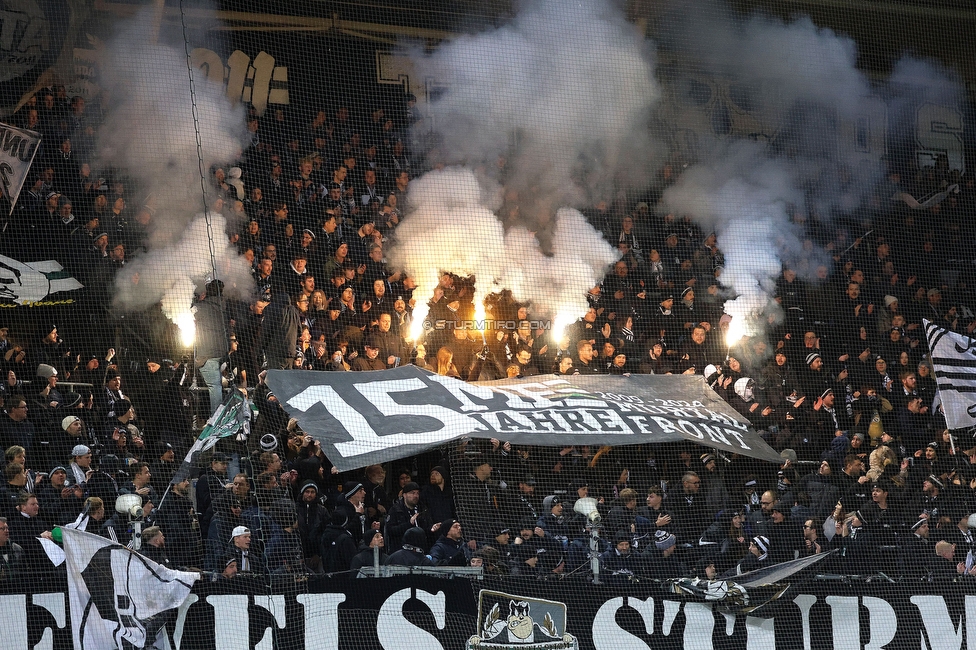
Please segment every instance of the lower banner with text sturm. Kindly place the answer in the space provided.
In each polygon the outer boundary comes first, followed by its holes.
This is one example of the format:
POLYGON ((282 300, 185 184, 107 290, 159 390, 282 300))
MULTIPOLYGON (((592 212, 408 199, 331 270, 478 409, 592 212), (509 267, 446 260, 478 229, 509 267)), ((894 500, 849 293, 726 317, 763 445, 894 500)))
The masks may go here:
POLYGON ((732 454, 739 454, 779 463, 782 458, 727 404, 710 389, 701 377, 680 375, 586 376, 541 375, 529 378, 470 383, 441 376, 411 365, 388 370, 357 373, 328 373, 309 371, 268 371, 267 382, 286 411, 299 422, 304 430, 320 441, 327 456, 341 472, 410 456, 463 437, 498 438, 518 444, 550 446, 598 444, 611 446, 689 441, 732 454))
MULTIPOLYGON (((587 650, 730 648, 734 649, 833 650, 837 648, 934 648, 958 650, 971 647, 976 635, 976 582, 857 583, 844 580, 807 582, 756 617, 696 599, 670 594, 656 582, 627 585, 595 585, 583 582, 487 577, 483 580, 447 579, 417 575, 375 579, 338 578, 309 580, 306 586, 277 576, 271 582, 246 576, 196 582, 185 602, 166 619, 163 631, 171 648, 232 650, 265 647, 317 650, 373 650, 405 648, 430 650, 568 648, 587 650)), ((40 584, 35 592, 3 593, 0 588, 0 614, 5 622, 0 648, 53 647, 71 647, 71 613, 64 593, 47 593, 40 584)))

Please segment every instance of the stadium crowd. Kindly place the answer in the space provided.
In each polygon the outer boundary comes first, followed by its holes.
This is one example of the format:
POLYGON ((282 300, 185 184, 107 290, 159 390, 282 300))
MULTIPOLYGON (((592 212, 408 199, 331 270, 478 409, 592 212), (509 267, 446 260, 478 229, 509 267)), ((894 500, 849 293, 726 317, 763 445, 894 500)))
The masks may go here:
MULTIPOLYGON (((303 122, 281 108, 246 118, 251 143, 235 164, 210 169, 211 202, 231 223, 231 239, 252 264, 256 293, 248 300, 228 300, 219 281, 210 282, 198 297, 196 358, 120 363, 110 341, 84 326, 94 315, 17 330, 0 322, 3 471, 0 499, 0 579, 26 578, 52 570, 39 541, 57 526, 78 520, 94 532, 128 544, 135 530, 128 514, 114 511, 118 495, 139 495, 143 509, 141 551, 165 565, 202 568, 231 579, 236 573, 334 573, 372 565, 376 547, 384 564, 480 566, 491 572, 543 576, 585 575, 590 566, 591 510, 600 514, 602 570, 622 578, 733 574, 784 560, 837 549, 826 564, 837 573, 961 579, 976 575, 976 447, 971 439, 951 436, 937 407, 922 319, 968 334, 976 328, 973 266, 974 187, 940 160, 932 169, 889 171, 870 206, 852 215, 796 216, 807 254, 784 266, 758 333, 729 346, 721 242, 687 216, 658 210, 661 190, 678 176, 680 165, 666 165, 660 184, 642 194, 589 206, 583 214, 620 251, 620 259, 588 294, 589 310, 558 336, 530 324, 548 306, 519 304, 508 292, 489 296, 488 313, 517 327, 480 334, 454 325, 472 317, 474 278, 444 273, 432 297, 415 295, 412 279, 386 264, 384 252, 410 208, 409 181, 445 157, 410 138, 415 103, 410 96, 388 116, 382 107, 357 116, 347 107, 315 111, 303 122), (696 374, 783 453, 780 468, 687 447, 519 447, 502 440, 474 442, 355 473, 338 474, 315 440, 289 419, 263 381, 264 370, 298 368, 333 372, 378 370, 411 363, 466 380, 547 374, 696 374), (249 438, 223 440, 193 476, 171 484, 193 439, 188 390, 196 371, 209 388, 211 411, 229 390, 248 390, 259 413, 249 438), (449 324, 414 342, 408 336, 416 301, 430 302, 430 320, 449 324), (922 211, 890 198, 899 191, 922 196, 958 183, 961 191, 922 211)), ((146 248, 156 209, 120 169, 94 170, 98 109, 57 89, 43 89, 14 118, 44 135, 44 144, 3 236, 3 251, 16 259, 58 259, 94 296, 78 307, 110 301, 115 273, 146 248)))

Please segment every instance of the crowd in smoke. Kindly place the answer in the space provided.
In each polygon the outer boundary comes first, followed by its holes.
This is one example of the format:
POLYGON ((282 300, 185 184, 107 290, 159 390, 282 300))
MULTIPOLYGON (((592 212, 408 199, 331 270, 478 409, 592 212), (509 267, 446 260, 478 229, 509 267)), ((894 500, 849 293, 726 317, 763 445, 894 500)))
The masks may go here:
MULTIPOLYGON (((661 207, 691 218, 719 236, 726 257, 721 282, 740 298, 728 304, 739 334, 757 326, 753 315, 770 307, 771 286, 784 264, 793 264, 801 256, 809 259, 799 272, 808 280, 827 255, 803 249, 802 224, 810 219, 829 221, 851 214, 869 202, 885 171, 879 161, 885 144, 862 131, 883 132, 886 119, 875 110, 881 100, 893 100, 892 117, 899 118, 899 100, 950 99, 958 95, 958 85, 934 64, 906 57, 895 65, 889 83, 874 83, 858 66, 858 51, 853 39, 816 25, 806 16, 786 22, 757 14, 742 18, 716 6, 703 15, 695 6, 679 10, 672 37, 664 43, 685 65, 755 90, 752 109, 774 128, 757 143, 706 137, 699 152, 674 152, 693 165, 665 195, 661 207)), ((545 250, 555 208, 590 206, 620 190, 634 190, 626 181, 639 176, 646 183, 646 167, 664 147, 650 138, 646 120, 661 94, 654 76, 654 60, 635 33, 610 6, 585 2, 580 11, 561 12, 550 3, 530 3, 510 24, 445 45, 429 57, 414 57, 420 74, 443 81, 446 90, 433 105, 442 159, 489 171, 505 187, 505 196, 517 196, 518 216, 501 215, 506 224, 524 224, 539 235, 545 250), (621 156, 630 144, 643 155, 621 156)), ((440 270, 455 270, 451 264, 438 261, 440 270)), ((496 244, 495 250, 519 253, 496 244)), ((418 254, 411 266, 423 265, 418 254)), ((499 275, 484 273, 494 282, 499 275)))
POLYGON ((238 159, 248 143, 243 105, 232 105, 220 86, 209 81, 199 68, 189 68, 181 46, 153 42, 149 13, 119 24, 116 36, 107 44, 101 70, 110 102, 98 135, 96 163, 102 167, 123 169, 149 198, 152 215, 145 244, 147 251, 137 262, 120 271, 116 279, 115 305, 126 311, 140 311, 161 300, 166 316, 186 328, 195 291, 207 277, 220 272, 227 286, 238 286, 240 295, 247 295, 252 289, 246 262, 234 262, 237 254, 229 248, 224 219, 211 213, 209 231, 203 215, 205 207, 200 178, 201 170, 238 159), (210 257, 211 237, 214 241, 216 269, 210 257), (189 74, 194 81, 191 93, 189 74))
MULTIPOLYGON (((412 212, 397 229, 397 245, 390 250, 389 261, 394 267, 402 268, 417 281, 416 293, 422 296, 431 294, 441 279, 439 270, 476 277, 478 294, 474 296, 474 304, 482 304, 487 293, 509 289, 517 300, 535 304, 555 318, 560 308, 572 318, 586 312, 586 291, 599 282, 604 270, 616 257, 614 251, 598 232, 589 225, 578 211, 568 208, 558 209, 553 220, 549 255, 544 253, 535 234, 520 225, 506 230, 485 199, 498 193, 484 187, 493 181, 479 180, 472 171, 462 168, 431 171, 413 182, 410 193, 412 212)), ((421 323, 427 315, 427 304, 418 301, 413 314, 414 322, 421 323)))
MULTIPOLYGON (((177 481, 158 523, 180 563, 227 575, 246 568, 237 540, 258 531, 253 572, 300 573, 351 569, 353 557, 331 558, 332 540, 370 555, 379 529, 419 556, 466 563, 474 547, 485 564, 543 576, 584 568, 585 521, 562 518, 562 500, 602 496, 614 543, 603 558, 626 576, 625 546, 661 558, 709 559, 712 541, 736 550, 719 560, 731 570, 749 553, 759 562, 836 547, 846 553, 837 570, 916 570, 876 551, 899 546, 909 559, 925 550, 929 527, 946 544, 972 545, 967 515, 975 509, 976 449, 965 450, 949 433, 934 401, 936 383, 925 355, 923 318, 956 330, 976 331, 972 245, 976 191, 946 159, 878 184, 879 166, 865 171, 839 139, 851 119, 889 93, 906 108, 912 98, 953 97, 948 75, 926 75, 927 63, 904 60, 886 87, 865 81, 850 41, 802 19, 788 24, 762 18, 702 26, 684 54, 711 74, 762 84, 773 130, 752 142, 717 134, 698 151, 677 151, 662 169, 663 188, 628 184, 662 161, 645 127, 660 94, 645 41, 611 8, 584 2, 578 14, 534 3, 508 25, 449 44, 418 66, 449 80, 429 150, 406 151, 400 127, 379 108, 357 116, 342 104, 306 123, 281 111, 248 115, 249 141, 239 138, 243 114, 202 81, 197 83, 208 203, 196 191, 200 162, 179 52, 123 36, 106 68, 118 101, 108 101, 95 161, 123 168, 137 180, 90 178, 65 155, 44 156, 11 223, 66 252, 94 294, 136 311, 156 303, 182 327, 206 324, 203 378, 218 399, 225 386, 251 393, 259 415, 253 433, 219 442, 191 508, 187 481, 177 481), (371 371, 407 363, 470 381, 549 374, 698 374, 785 458, 779 471, 677 449, 658 460, 655 450, 576 447, 541 449, 465 442, 438 460, 455 465, 456 494, 446 492, 452 471, 424 460, 387 482, 383 466, 339 476, 313 440, 289 420, 262 378, 263 370, 371 371), (463 321, 484 299, 517 326, 475 336, 463 321), (213 282, 195 317, 188 316, 193 295, 215 268, 227 291, 213 282), (750 337, 733 347, 721 338, 752 316, 750 337), (920 212, 897 195, 943 195, 920 212), (134 216, 125 206, 134 185, 150 197, 134 216), (543 313, 567 325, 561 334, 531 324, 543 313), (446 327, 427 332, 421 343, 409 334, 435 319, 446 327), (517 526, 522 551, 484 549, 505 545, 517 526), (427 510, 423 531, 406 526, 421 509, 427 510), (800 538, 800 522, 828 538, 800 538), (66 194, 77 191, 78 219, 66 194), (162 87, 168 101, 150 101, 162 87), (227 475, 231 458, 242 472, 227 475)), ((191 441, 191 364, 129 355, 123 364, 88 321, 46 328, 36 344, 24 346, 25 333, 0 327, 0 367, 7 372, 0 437, 7 451, 5 512, 15 519, 16 536, 43 563, 37 535, 90 507, 90 529, 109 535, 128 532, 127 522, 105 517, 121 483, 153 505, 191 441), (37 489, 40 467, 58 489, 37 489), (61 393, 58 378, 74 381, 81 392, 61 393), (154 476, 161 490, 141 492, 154 476)), ((60 125, 54 91, 43 91, 44 124, 60 125)), ((72 102, 73 120, 84 125, 84 103, 72 102)), ((684 572, 669 561, 661 577, 684 572)), ((955 562, 934 572, 956 576, 955 562)))
POLYGON ((226 223, 223 214, 211 212, 206 219, 201 213, 187 224, 179 240, 167 245, 152 248, 148 254, 137 257, 117 276, 115 298, 117 304, 128 310, 143 311, 160 302, 164 315, 178 325, 182 334, 191 346, 193 341, 193 317, 190 310, 204 280, 219 278, 224 282, 228 294, 248 298, 253 288, 249 263, 230 242, 227 236, 210 238, 210 233, 225 233, 226 223), (233 284, 234 279, 244 279, 240 285, 233 284))
MULTIPOLYGON (((412 211, 386 250, 392 262, 415 277, 422 295, 429 295, 442 271, 476 276, 478 301, 489 292, 507 288, 541 312, 569 320, 582 314, 584 291, 613 260, 594 232, 579 225, 577 240, 556 250, 555 237, 580 221, 565 209, 580 209, 605 237, 608 229, 588 212, 595 205, 637 195, 666 154, 664 143, 655 140, 648 126, 663 92, 655 74, 654 46, 611 4, 587 0, 567 12, 554 3, 528 2, 507 24, 446 43, 429 54, 413 53, 416 75, 438 80, 444 90, 431 107, 435 148, 427 153, 432 164, 464 167, 412 181, 412 211), (582 265, 567 262, 570 251, 593 251, 582 265), (436 250, 427 245, 431 231, 452 244, 436 250), (555 282, 565 290, 539 291, 555 282)), ((934 63, 907 57, 895 64, 888 83, 872 82, 859 67, 855 41, 806 19, 782 21, 757 14, 740 18, 719 6, 679 8, 661 45, 681 63, 672 70, 695 69, 754 90, 751 109, 772 129, 750 144, 734 136, 702 137, 698 151, 671 151, 671 158, 691 165, 665 193, 659 209, 687 216, 719 237, 725 256, 720 282, 741 298, 729 304, 738 332, 750 328, 749 316, 769 307, 770 286, 783 264, 807 257, 800 276, 810 280, 824 255, 812 262, 800 234, 806 220, 827 221, 852 214, 871 200, 882 174, 879 151, 867 152, 850 125, 875 112, 879 99, 891 102, 896 143, 909 128, 904 113, 919 100, 950 101, 958 97, 958 84, 934 63)), ((197 260, 205 248, 183 233, 204 208, 202 197, 194 191, 200 170, 238 159, 252 137, 244 128, 244 107, 230 103, 220 87, 207 81, 176 47, 152 44, 150 19, 125 22, 106 49, 101 76, 110 98, 97 144, 98 164, 126 170, 148 197, 147 259, 116 274, 115 304, 134 311, 162 299, 170 316, 188 318, 190 284, 200 287, 205 275, 167 262, 175 258, 197 260), (139 267, 154 269, 149 285, 139 267), (194 94, 190 94, 188 74, 195 75, 194 94)), ((244 294, 251 284, 240 263, 222 263, 219 244, 217 274, 244 294)), ((885 126, 872 123, 863 128, 876 132, 885 126)), ((666 82, 680 87, 680 77, 666 82)))
MULTIPOLYGON (((614 259, 612 250, 575 210, 608 193, 617 178, 645 173, 658 150, 648 136, 645 122, 660 93, 653 71, 653 57, 637 32, 612 5, 587 0, 568 12, 553 3, 529 2, 507 26, 454 40, 428 56, 414 55, 418 74, 440 80, 446 89, 433 108, 439 147, 433 156, 480 171, 481 192, 470 185, 479 177, 469 170, 436 180, 418 179, 411 190, 413 214, 403 223, 390 259, 416 276, 421 295, 427 295, 436 284, 438 271, 474 274, 478 279, 478 305, 488 291, 511 290, 517 299, 538 305, 539 310, 566 323, 585 312, 585 293, 614 259), (442 205, 460 202, 469 203, 470 220, 464 211, 452 215, 455 229, 437 227, 442 205), (459 233, 456 243, 434 253, 426 245, 426 233, 459 233), (504 194, 503 205, 479 205, 474 199, 504 194), (485 228, 478 227, 486 209, 495 212, 485 228), (470 263, 470 251, 480 256, 475 264, 470 263)), ((420 303, 416 323, 425 316, 425 304, 420 303)))
POLYGON ((881 161, 887 142, 903 144, 913 134, 914 122, 904 121, 900 104, 917 105, 919 101, 938 97, 946 101, 958 96, 958 84, 933 63, 906 57, 897 63, 887 83, 872 82, 858 66, 858 51, 853 39, 816 25, 806 16, 786 23, 760 14, 738 19, 715 6, 706 18, 690 8, 684 11, 670 46, 708 72, 726 77, 730 83, 762 89, 753 96, 766 123, 774 125, 774 132, 763 134, 764 146, 718 140, 708 142, 678 183, 664 194, 665 209, 691 215, 700 225, 717 233, 726 256, 722 282, 740 297, 726 306, 746 330, 757 327, 754 317, 749 325, 740 322, 771 306, 771 288, 784 263, 798 269, 805 279, 814 280, 814 271, 825 256, 806 265, 797 265, 803 244, 797 235, 806 221, 826 222, 855 216, 860 208, 867 207, 886 171, 900 171, 894 151, 881 161), (884 112, 876 107, 893 100, 892 114, 903 121, 887 125, 884 112))

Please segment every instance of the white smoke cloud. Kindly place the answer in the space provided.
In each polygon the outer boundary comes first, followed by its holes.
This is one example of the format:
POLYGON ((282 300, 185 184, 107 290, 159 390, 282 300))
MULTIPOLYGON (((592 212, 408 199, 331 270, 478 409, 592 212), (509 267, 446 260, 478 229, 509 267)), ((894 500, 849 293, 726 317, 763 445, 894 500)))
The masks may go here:
MULTIPOLYGON (((99 131, 98 149, 100 166, 122 168, 144 194, 153 194, 156 208, 147 245, 149 252, 127 265, 116 278, 116 305, 127 310, 143 309, 162 299, 164 312, 175 322, 186 322, 193 295, 193 285, 214 272, 210 265, 210 234, 201 213, 204 209, 197 144, 198 127, 205 174, 212 165, 237 160, 247 138, 242 105, 233 106, 220 87, 209 82, 198 69, 192 68, 195 94, 191 96, 187 63, 182 43, 177 47, 152 43, 150 32, 152 22, 146 14, 121 25, 117 36, 108 46, 101 76, 110 97, 106 119, 99 131), (193 120, 192 105, 196 101, 198 124, 193 120)), ((237 263, 236 253, 228 247, 224 219, 212 214, 212 232, 218 263, 217 275, 229 286, 244 295, 252 284, 246 263, 237 263)))
POLYGON ((530 302, 561 322, 572 320, 587 310, 586 292, 601 280, 607 268, 620 256, 587 221, 579 211, 571 208, 561 208, 556 212, 549 256, 543 253, 535 236, 522 226, 510 229, 505 238, 505 248, 508 258, 499 287, 509 288, 518 300, 530 302))
POLYGON ((615 257, 615 252, 574 208, 611 196, 621 183, 645 175, 656 152, 647 130, 650 109, 660 96, 652 56, 642 36, 615 5, 597 0, 583 0, 568 4, 542 1, 528 2, 508 25, 441 45, 431 56, 415 55, 415 67, 421 76, 444 84, 445 91, 432 107, 442 160, 468 167, 429 173, 411 183, 410 204, 416 210, 401 223, 389 258, 417 279, 415 321, 422 321, 439 270, 477 275, 476 306, 487 292, 510 288, 517 299, 532 302, 538 312, 547 312, 567 322, 586 311, 585 292, 597 283, 615 257), (518 222, 505 229, 495 214, 503 194, 518 207, 518 222), (507 160, 502 176, 478 179, 469 169, 496 170, 499 157, 507 160))
POLYGON ((485 204, 495 192, 486 192, 472 170, 455 167, 431 172, 412 182, 410 192, 412 211, 397 228, 398 243, 388 254, 389 262, 405 271, 417 281, 414 321, 419 324, 427 315, 426 300, 436 286, 440 271, 476 276, 478 304, 488 292, 509 288, 517 300, 533 302, 541 311, 558 310, 572 319, 586 310, 586 290, 596 284, 616 257, 616 252, 578 211, 566 207, 555 214, 551 255, 544 254, 535 235, 520 225, 505 232, 500 220, 485 204))
MULTIPOLYGON (((127 264, 116 279, 115 302, 133 311, 146 309, 159 302, 164 314, 185 332, 193 323, 190 314, 195 288, 213 275, 207 219, 201 213, 190 222, 179 240, 161 248, 154 249, 151 254, 140 256, 127 264)), ((214 255, 218 276, 225 282, 227 294, 242 295, 252 286, 248 263, 236 250, 226 237, 217 237, 214 242, 214 255), (246 278, 246 285, 235 284, 237 278, 246 278)), ((209 217, 214 232, 223 232, 225 225, 224 216, 212 212, 209 217)))
POLYGON ((935 61, 918 59, 909 55, 899 60, 892 69, 888 85, 898 99, 909 99, 948 104, 955 104, 961 100, 963 88, 958 76, 935 61))
POLYGON ((568 3, 529 1, 509 25, 442 45, 429 57, 416 56, 415 66, 423 77, 443 83, 447 89, 434 103, 435 129, 441 140, 441 155, 449 162, 475 166, 485 161, 492 170, 497 157, 507 158, 506 190, 518 190, 521 219, 536 226, 547 223, 558 206, 580 206, 597 198, 611 198, 612 183, 623 175, 642 175, 655 151, 646 127, 649 110, 660 96, 651 52, 638 31, 613 4, 595 0, 568 3))
POLYGON ((764 86, 765 111, 786 112, 800 102, 832 107, 845 117, 858 116, 860 103, 872 91, 866 75, 856 67, 858 53, 854 41, 829 29, 817 27, 808 16, 789 23, 757 15, 744 22, 714 22, 697 25, 692 40, 695 57, 711 70, 764 86))
POLYGON ((764 147, 756 143, 739 140, 716 154, 709 162, 690 168, 664 193, 663 202, 677 212, 694 215, 696 221, 708 231, 714 231, 725 258, 725 268, 720 280, 724 285, 733 289, 737 297, 725 303, 725 311, 732 315, 737 334, 746 334, 752 317, 766 310, 784 260, 795 259, 803 254, 800 229, 790 222, 791 209, 803 203, 803 192, 796 187, 788 165, 776 159, 765 158, 764 147))
POLYGON ((181 48, 150 44, 151 20, 136 20, 125 23, 119 34, 108 46, 102 74, 110 98, 108 113, 99 134, 98 150, 100 164, 121 167, 143 187, 155 193, 161 201, 181 210, 157 221, 178 225, 164 228, 170 236, 178 236, 183 227, 202 207, 200 192, 193 189, 200 187, 196 125, 191 108, 196 101, 202 153, 206 174, 211 164, 237 160, 246 140, 245 113, 242 105, 232 105, 221 87, 208 81, 199 69, 193 68, 195 94, 191 97, 186 57, 181 48))
POLYGON ((849 214, 868 203, 883 172, 882 149, 865 151, 864 142, 855 142, 855 123, 869 119, 868 133, 882 133, 881 141, 869 140, 868 147, 885 147, 885 128, 915 128, 912 122, 891 123, 898 103, 913 104, 923 97, 936 102, 959 93, 949 76, 929 63, 906 58, 897 65, 888 83, 872 83, 857 66, 858 52, 853 39, 816 26, 807 16, 788 23, 757 15, 742 21, 717 11, 703 20, 701 11, 688 8, 686 21, 672 45, 708 73, 761 89, 760 107, 765 123, 776 125, 766 146, 716 141, 701 155, 701 163, 690 168, 662 197, 666 208, 692 216, 708 230, 714 230, 726 261, 721 281, 739 296, 725 305, 739 334, 749 332, 748 315, 770 309, 774 283, 784 263, 793 265, 805 256, 809 270, 828 258, 823 250, 804 251, 791 215, 828 220, 837 214, 849 214))

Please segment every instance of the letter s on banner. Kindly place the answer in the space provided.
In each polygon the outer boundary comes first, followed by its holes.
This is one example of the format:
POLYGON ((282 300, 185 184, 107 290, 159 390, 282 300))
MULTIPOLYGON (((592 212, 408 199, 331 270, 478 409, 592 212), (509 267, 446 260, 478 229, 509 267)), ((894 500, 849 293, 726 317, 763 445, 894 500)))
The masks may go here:
MULTIPOLYGON (((410 599, 411 589, 406 588, 396 592, 386 599, 381 607, 377 621, 377 633, 381 646, 386 650, 412 650, 422 648, 426 650, 444 650, 437 638, 407 620, 403 615, 403 605, 410 599)), ((416 588, 416 597, 430 608, 438 629, 443 630, 446 624, 446 600, 444 592, 439 592, 435 595, 416 588)))
MULTIPOLYGON (((616 623, 616 613, 624 604, 624 597, 615 597, 603 603, 594 618, 591 631, 594 647, 598 650, 649 650, 648 646, 644 641, 623 629, 616 623)), ((645 631, 649 634, 653 634, 654 616, 654 603, 653 598, 649 598, 645 601, 628 597, 628 604, 639 612, 645 624, 645 631)))

